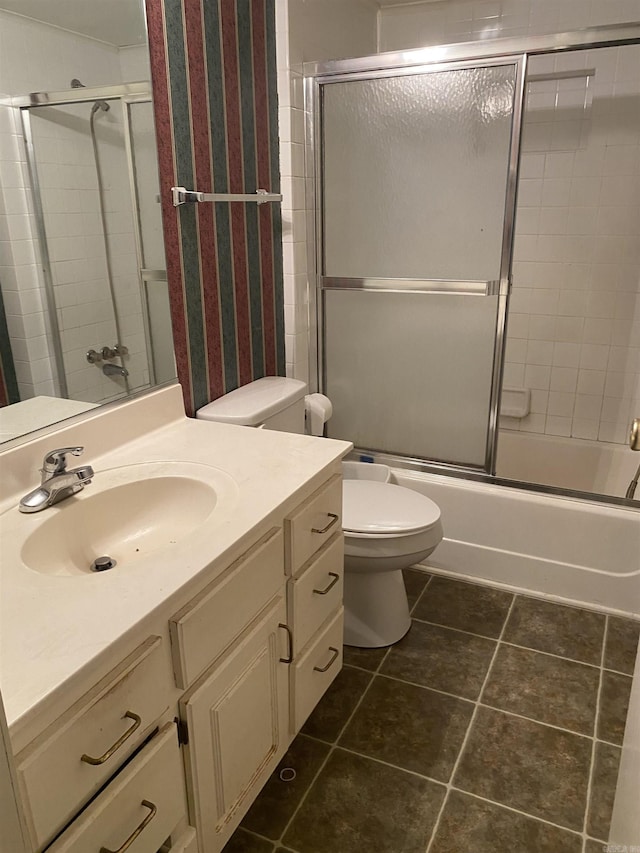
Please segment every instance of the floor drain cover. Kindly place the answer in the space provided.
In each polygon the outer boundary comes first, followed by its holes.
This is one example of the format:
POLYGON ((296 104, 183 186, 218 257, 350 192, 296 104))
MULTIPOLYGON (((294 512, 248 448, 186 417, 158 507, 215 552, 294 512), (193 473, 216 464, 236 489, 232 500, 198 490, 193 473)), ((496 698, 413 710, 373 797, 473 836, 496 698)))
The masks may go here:
POLYGON ((296 777, 296 773, 295 769, 291 768, 283 768, 280 772, 279 776, 282 782, 289 782, 293 781, 296 777))

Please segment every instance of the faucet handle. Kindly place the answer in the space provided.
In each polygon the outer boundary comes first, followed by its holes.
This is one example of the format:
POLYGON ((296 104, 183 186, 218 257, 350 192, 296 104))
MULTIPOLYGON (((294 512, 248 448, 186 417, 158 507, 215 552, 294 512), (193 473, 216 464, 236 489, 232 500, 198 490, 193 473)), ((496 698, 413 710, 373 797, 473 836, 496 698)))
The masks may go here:
POLYGON ((66 470, 68 455, 80 456, 84 450, 84 446, 78 446, 74 447, 68 447, 56 449, 49 452, 44 458, 42 472, 43 476, 48 476, 61 473, 66 470))

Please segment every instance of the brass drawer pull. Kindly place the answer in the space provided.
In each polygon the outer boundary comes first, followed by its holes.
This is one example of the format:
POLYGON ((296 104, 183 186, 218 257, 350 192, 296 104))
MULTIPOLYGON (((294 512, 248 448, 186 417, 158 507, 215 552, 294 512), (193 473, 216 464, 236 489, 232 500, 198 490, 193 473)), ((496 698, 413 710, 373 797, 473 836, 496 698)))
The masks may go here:
POLYGON ((134 720, 133 725, 101 756, 97 758, 92 757, 86 754, 81 755, 81 761, 93 765, 100 765, 106 762, 140 726, 142 721, 141 717, 133 712, 127 711, 122 719, 127 718, 134 720))
POLYGON ((340 575, 336 573, 332 572, 328 572, 329 577, 333 578, 323 590, 313 588, 313 593, 320 595, 326 595, 340 579, 340 575))
POLYGON ((279 658, 279 662, 290 664, 293 660, 293 639, 292 632, 289 626, 283 623, 279 623, 279 627, 283 629, 287 632, 288 640, 288 656, 284 658, 279 658))
POLYGON ((334 526, 339 519, 339 515, 332 513, 327 513, 330 519, 326 526, 322 528, 312 528, 311 532, 319 534, 323 534, 327 532, 330 528, 334 526))
POLYGON ((112 850, 103 846, 100 849, 100 853, 125 853, 146 827, 155 816, 157 812, 157 807, 151 802, 147 800, 142 800, 141 805, 151 810, 150 812, 133 832, 117 850, 112 850))
POLYGON ((314 666, 314 670, 322 673, 326 672, 333 664, 337 659, 339 655, 339 650, 334 647, 329 647, 329 651, 333 653, 331 658, 327 665, 323 667, 314 666))

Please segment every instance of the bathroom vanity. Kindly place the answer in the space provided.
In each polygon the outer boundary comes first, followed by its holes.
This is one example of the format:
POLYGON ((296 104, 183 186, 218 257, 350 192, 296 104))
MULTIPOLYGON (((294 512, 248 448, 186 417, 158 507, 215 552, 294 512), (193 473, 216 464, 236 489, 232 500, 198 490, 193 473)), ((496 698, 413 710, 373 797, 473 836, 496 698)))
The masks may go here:
POLYGON ((2 541, 1 686, 31 850, 82 853, 130 849, 140 853, 216 853, 221 850, 300 728, 341 667, 343 550, 341 526, 341 462, 349 443, 185 419, 177 384, 114 407, 97 410, 0 454, 3 469, 0 523, 2 541), (83 460, 95 469, 95 479, 77 495, 33 515, 19 514, 16 505, 22 494, 36 485, 42 457, 53 448, 83 444, 83 460), (104 553, 116 560, 112 570, 91 572, 91 561, 104 553))

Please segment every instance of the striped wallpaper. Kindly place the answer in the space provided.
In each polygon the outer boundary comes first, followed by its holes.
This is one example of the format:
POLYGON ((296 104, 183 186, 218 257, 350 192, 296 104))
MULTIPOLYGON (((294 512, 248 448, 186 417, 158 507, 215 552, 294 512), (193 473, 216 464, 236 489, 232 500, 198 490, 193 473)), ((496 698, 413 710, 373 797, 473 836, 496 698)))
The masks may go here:
POLYGON ((17 402, 20 400, 14 364, 7 325, 2 293, 0 291, 0 407, 17 402))
POLYGON ((204 192, 251 193, 260 188, 279 193, 275 31, 275 0, 146 0, 161 184, 162 208, 176 361, 187 414, 223 394, 264 375, 284 374, 284 323, 280 204, 241 203, 189 204, 174 208, 170 198, 171 185, 204 192))

